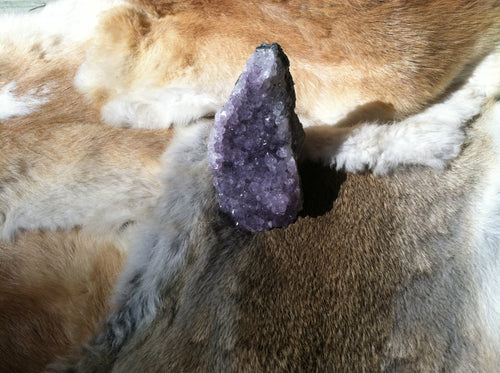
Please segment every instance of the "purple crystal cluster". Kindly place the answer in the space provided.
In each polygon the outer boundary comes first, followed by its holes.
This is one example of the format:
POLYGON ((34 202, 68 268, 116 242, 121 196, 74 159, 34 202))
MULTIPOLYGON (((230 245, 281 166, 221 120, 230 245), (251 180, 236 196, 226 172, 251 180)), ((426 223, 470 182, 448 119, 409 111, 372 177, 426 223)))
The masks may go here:
POLYGON ((230 215, 238 226, 250 231, 264 231, 277 227, 285 227, 294 221, 302 205, 302 197, 296 159, 304 138, 304 131, 294 111, 295 105, 294 83, 289 71, 289 61, 279 45, 275 44, 261 44, 250 57, 227 102, 221 110, 216 114, 208 145, 208 160, 214 179, 217 196, 221 209, 230 215))

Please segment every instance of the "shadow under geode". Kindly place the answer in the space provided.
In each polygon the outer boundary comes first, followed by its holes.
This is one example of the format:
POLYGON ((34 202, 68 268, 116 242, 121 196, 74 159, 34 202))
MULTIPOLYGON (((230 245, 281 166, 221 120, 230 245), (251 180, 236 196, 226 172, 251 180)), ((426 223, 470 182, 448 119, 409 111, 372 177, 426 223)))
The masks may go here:
POLYGON ((334 202, 338 196, 341 185, 346 179, 346 174, 335 170, 317 163, 309 162, 305 162, 299 165, 299 172, 301 179, 303 195, 303 207, 299 214, 302 217, 317 217, 325 214, 332 209, 334 202))

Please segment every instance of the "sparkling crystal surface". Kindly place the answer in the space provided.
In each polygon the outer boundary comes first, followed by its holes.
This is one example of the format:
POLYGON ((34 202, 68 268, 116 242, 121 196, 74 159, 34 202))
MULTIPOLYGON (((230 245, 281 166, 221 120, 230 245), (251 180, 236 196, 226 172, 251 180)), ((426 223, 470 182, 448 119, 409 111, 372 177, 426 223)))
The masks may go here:
POLYGON ((208 145, 208 160, 214 179, 217 196, 221 209, 232 217, 236 225, 250 231, 264 231, 277 227, 285 227, 294 221, 302 205, 302 198, 296 162, 296 158, 304 137, 303 129, 294 111, 295 105, 295 95, 292 78, 289 72, 288 58, 277 44, 262 44, 250 57, 227 102, 221 110, 216 114, 208 145))

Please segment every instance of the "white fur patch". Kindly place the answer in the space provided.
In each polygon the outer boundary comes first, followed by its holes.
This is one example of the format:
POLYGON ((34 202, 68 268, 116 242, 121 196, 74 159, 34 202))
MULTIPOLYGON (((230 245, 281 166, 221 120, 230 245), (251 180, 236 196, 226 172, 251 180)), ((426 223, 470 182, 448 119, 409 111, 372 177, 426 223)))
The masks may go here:
POLYGON ((73 44, 87 40, 91 37, 93 30, 97 23, 99 13, 124 2, 120 0, 59 0, 47 4, 40 12, 8 14, 0 15, 0 54, 2 50, 1 39, 10 41, 19 48, 25 48, 27 52, 36 44, 41 49, 54 55, 71 50, 73 44))
POLYGON ((78 226, 87 231, 99 234, 120 234, 122 228, 130 222, 142 221, 155 204, 159 191, 159 184, 154 179, 150 180, 139 178, 132 172, 127 174, 121 170, 102 170, 101 174, 89 180, 83 181, 67 172, 67 179, 62 178, 60 182, 49 185, 41 179, 34 181, 29 190, 25 191, 26 197, 20 200, 15 197, 17 190, 6 185, 0 196, 0 211, 4 216, 4 222, 0 221, 0 239, 9 241, 22 229, 30 230, 45 229, 49 230, 68 229, 78 226), (102 188, 103 185, 114 186, 109 188, 102 188), (9 201, 7 210, 4 201, 9 201))
POLYGON ((119 127, 129 127, 147 129, 167 128, 174 124, 179 125, 186 125, 199 118, 209 115, 213 115, 223 105, 217 102, 213 97, 205 93, 196 91, 192 88, 172 87, 143 89, 130 93, 121 95, 106 104, 102 109, 102 118, 104 122, 119 127))
POLYGON ((16 82, 11 82, 0 89, 0 119, 9 119, 15 117, 23 116, 29 114, 48 101, 49 100, 43 96, 49 93, 49 89, 45 88, 36 94, 34 89, 28 92, 28 93, 22 96, 18 96, 15 92, 16 86, 16 82))

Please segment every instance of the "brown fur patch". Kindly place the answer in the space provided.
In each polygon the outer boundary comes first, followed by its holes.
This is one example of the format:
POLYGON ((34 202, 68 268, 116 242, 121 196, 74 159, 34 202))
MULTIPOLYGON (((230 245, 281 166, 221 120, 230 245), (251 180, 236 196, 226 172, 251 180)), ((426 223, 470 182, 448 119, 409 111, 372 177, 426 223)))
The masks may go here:
MULTIPOLYGON (((114 371, 181 371, 185 372, 218 371, 256 372, 269 371, 399 372, 474 371, 495 372, 498 355, 488 340, 489 332, 483 313, 484 300, 478 292, 483 268, 477 261, 478 251, 497 249, 480 246, 472 238, 483 225, 478 220, 477 202, 485 198, 485 185, 491 186, 491 159, 497 156, 485 125, 493 124, 479 118, 469 132, 468 145, 448 170, 437 172, 422 167, 403 170, 392 176, 378 177, 369 174, 338 176, 334 171, 316 166, 301 174, 312 179, 323 180, 329 193, 318 204, 327 207, 324 213, 302 217, 289 227, 253 235, 231 227, 219 215, 216 207, 205 214, 190 233, 189 258, 182 271, 162 295, 162 304, 150 326, 136 330, 121 350, 104 356, 89 354, 83 367, 109 363, 114 371)), ((304 185, 305 197, 317 190, 318 186, 311 182, 304 185)))

